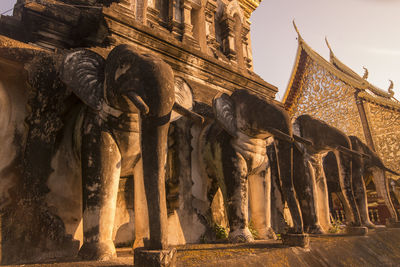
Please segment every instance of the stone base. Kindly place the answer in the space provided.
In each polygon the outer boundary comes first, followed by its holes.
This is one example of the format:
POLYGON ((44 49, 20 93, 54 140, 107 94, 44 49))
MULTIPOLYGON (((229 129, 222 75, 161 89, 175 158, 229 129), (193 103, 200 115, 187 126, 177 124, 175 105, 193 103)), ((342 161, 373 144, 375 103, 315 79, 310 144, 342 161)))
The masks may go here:
POLYGON ((289 246, 297 246, 305 248, 308 248, 309 246, 309 235, 307 234, 282 234, 281 236, 283 244, 289 246))
MULTIPOLYGON (((79 248, 80 244, 79 240, 76 240, 67 238, 61 245, 56 245, 46 250, 42 248, 38 247, 26 247, 21 243, 9 242, 3 244, 0 241, 0 265, 14 265, 25 264, 35 262, 44 262, 51 261, 55 262, 61 259, 65 259, 66 258, 70 259, 75 257, 78 253, 79 248)), ((51 246, 51 241, 47 243, 51 246)))
POLYGON ((142 247, 134 249, 134 267, 176 267, 176 256, 177 252, 176 248, 174 248, 163 250, 149 250, 142 247))
POLYGON ((110 241, 102 242, 96 242, 86 243, 85 241, 79 251, 79 255, 82 259, 87 260, 93 260, 104 261, 109 260, 116 257, 116 250, 113 241, 109 240, 110 241))
POLYGON ((386 223, 386 227, 389 228, 400 228, 400 221, 389 221, 386 223))
POLYGON ((366 227, 359 227, 351 226, 347 226, 345 229, 345 234, 350 235, 355 235, 359 236, 366 235, 368 232, 368 228, 366 227))
POLYGON ((375 228, 372 229, 373 231, 378 232, 382 231, 386 231, 388 227, 384 225, 375 225, 375 228))

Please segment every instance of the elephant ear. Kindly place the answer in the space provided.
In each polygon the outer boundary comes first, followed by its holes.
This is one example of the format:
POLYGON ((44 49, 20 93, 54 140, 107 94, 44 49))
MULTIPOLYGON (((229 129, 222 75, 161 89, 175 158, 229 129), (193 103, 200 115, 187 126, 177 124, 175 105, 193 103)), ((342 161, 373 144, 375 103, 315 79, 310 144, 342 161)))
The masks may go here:
MULTIPOLYGON (((174 86, 175 94, 175 102, 179 104, 185 108, 189 110, 193 110, 193 95, 191 90, 189 86, 183 79, 179 77, 175 77, 175 82, 174 86)), ((171 121, 174 121, 180 118, 183 115, 181 115, 174 111, 172 111, 171 117, 171 121)))
POLYGON ((234 104, 230 97, 226 94, 224 92, 222 95, 218 95, 214 97, 213 102, 213 108, 214 114, 218 123, 232 136, 237 136, 237 128, 234 104))
POLYGON ((61 71, 61 79, 74 93, 78 97, 87 105, 93 109, 98 111, 102 109, 104 98, 103 84, 104 82, 104 69, 105 61, 103 57, 93 51, 87 50, 80 50, 68 54, 64 59, 61 71))

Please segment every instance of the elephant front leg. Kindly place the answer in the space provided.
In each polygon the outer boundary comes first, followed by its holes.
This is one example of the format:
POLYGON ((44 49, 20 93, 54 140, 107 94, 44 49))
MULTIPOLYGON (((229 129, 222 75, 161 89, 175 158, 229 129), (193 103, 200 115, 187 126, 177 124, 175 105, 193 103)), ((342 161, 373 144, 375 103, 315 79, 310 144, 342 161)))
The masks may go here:
POLYGON ((368 211, 367 197, 366 193, 366 189, 363 177, 363 172, 362 168, 353 162, 352 179, 353 190, 354 194, 355 200, 357 204, 359 212, 362 225, 372 229, 377 227, 370 221, 368 211))
POLYGON ((330 218, 329 199, 329 195, 325 173, 323 169, 322 156, 321 154, 313 155, 311 162, 313 166, 315 178, 315 186, 316 190, 315 192, 317 202, 316 203, 317 207, 316 213, 318 217, 318 221, 324 232, 326 232, 331 228, 330 218))
POLYGON ((251 216, 251 220, 255 229, 257 232, 257 238, 262 239, 276 239, 276 236, 271 226, 271 174, 268 166, 263 165, 262 168, 263 169, 260 173, 248 176, 249 190, 249 197, 251 216))
POLYGON ((280 176, 282 185, 282 191, 285 199, 288 205, 292 218, 294 226, 293 233, 303 233, 303 223, 302 216, 298 200, 294 189, 293 176, 293 151, 292 144, 288 143, 284 141, 277 141, 277 146, 276 144, 279 172, 280 176))
POLYGON ((226 203, 229 222, 230 227, 229 240, 234 243, 243 242, 249 242, 254 240, 254 239, 248 227, 248 191, 247 168, 246 160, 238 153, 223 153, 223 165, 224 181, 226 188, 226 192, 227 198, 226 203))
POLYGON ((115 247, 112 238, 114 223, 119 180, 120 176, 121 158, 119 150, 111 135, 92 125, 92 127, 88 127, 88 131, 83 130, 85 133, 82 138, 82 180, 83 202, 83 245, 78 253, 83 259, 98 260, 106 260, 116 256, 115 247))
POLYGON ((294 174, 294 179, 296 187, 297 196, 298 196, 303 218, 304 226, 307 233, 320 234, 324 233, 320 224, 318 217, 318 208, 317 203, 318 201, 315 178, 315 170, 311 162, 306 158, 302 155, 295 155, 297 156, 295 160, 296 164, 294 174))
POLYGON ((344 199, 343 200, 343 205, 348 207, 344 208, 350 212, 346 215, 346 219, 354 226, 360 226, 361 224, 360 217, 355 198, 354 199, 352 184, 352 167, 351 160, 350 156, 345 155, 338 151, 334 151, 335 155, 337 159, 339 178, 339 182, 344 199))

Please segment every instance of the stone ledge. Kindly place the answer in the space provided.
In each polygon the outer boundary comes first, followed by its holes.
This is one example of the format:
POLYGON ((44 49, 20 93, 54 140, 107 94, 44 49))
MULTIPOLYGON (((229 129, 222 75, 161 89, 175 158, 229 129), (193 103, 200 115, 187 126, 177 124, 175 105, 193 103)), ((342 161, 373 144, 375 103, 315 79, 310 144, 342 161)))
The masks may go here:
MULTIPOLYGON (((308 266, 397 266, 400 261, 400 229, 380 229, 379 231, 371 230, 364 236, 328 235, 310 236, 310 246, 307 250, 299 247, 289 247, 285 246, 279 241, 258 241, 248 244, 202 244, 179 246, 177 248, 177 267, 189 267, 193 266, 210 267, 214 266, 219 267, 227 266, 231 267, 240 266, 293 266, 297 267, 308 266)), ((133 257, 130 253, 131 249, 118 249, 119 257, 113 261, 97 262, 84 262, 72 261, 60 263, 56 263, 24 265, 28 267, 73 267, 122 266, 133 266, 133 257)))

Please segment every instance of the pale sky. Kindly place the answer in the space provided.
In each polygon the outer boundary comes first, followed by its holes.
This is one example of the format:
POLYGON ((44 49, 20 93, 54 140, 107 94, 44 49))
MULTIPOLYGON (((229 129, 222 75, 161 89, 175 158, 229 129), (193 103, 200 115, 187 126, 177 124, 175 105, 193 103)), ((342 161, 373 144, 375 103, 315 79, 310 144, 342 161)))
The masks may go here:
MULTIPOLYGON (((292 20, 295 20, 304 40, 316 51, 325 58, 329 60, 329 51, 325 44, 324 38, 327 36, 335 55, 344 63, 361 75, 363 74, 362 66, 368 67, 369 73, 368 81, 380 88, 386 90, 389 85, 388 79, 394 80, 395 97, 400 98, 400 0, 267 0, 263 0, 251 17, 251 34, 253 53, 254 71, 265 80, 279 88, 277 100, 283 96, 293 67, 297 46, 297 35, 292 26, 292 20)), ((0 0, 0 13, 13 7, 15 0, 0 0)))

